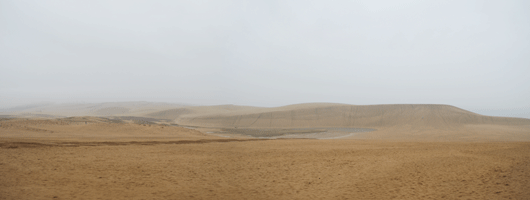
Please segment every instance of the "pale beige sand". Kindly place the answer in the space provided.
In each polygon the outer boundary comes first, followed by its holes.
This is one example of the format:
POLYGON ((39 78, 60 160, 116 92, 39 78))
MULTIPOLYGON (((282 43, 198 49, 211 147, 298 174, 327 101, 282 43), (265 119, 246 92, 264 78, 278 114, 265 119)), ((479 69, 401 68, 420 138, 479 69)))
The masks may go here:
POLYGON ((526 199, 530 198, 530 143, 466 143, 450 142, 444 143, 341 140, 304 140, 277 140, 255 141, 183 143, 96 143, 86 142, 68 146, 57 143, 53 145, 4 140, 0 143, 0 199, 7 199, 526 199))
POLYGON ((249 108, 233 106, 221 106, 214 109, 192 107, 190 113, 180 115, 174 119, 194 125, 201 124, 230 127, 234 125, 253 127, 331 127, 345 125, 349 127, 374 128, 378 131, 355 134, 351 137, 332 140, 296 139, 258 140, 246 137, 223 138, 184 128, 152 124, 116 123, 117 121, 93 117, 61 119, 14 119, 0 120, 0 199, 530 199, 530 128, 527 119, 490 117, 474 114, 451 106, 435 105, 395 105, 365 106, 313 104, 271 108, 249 108))

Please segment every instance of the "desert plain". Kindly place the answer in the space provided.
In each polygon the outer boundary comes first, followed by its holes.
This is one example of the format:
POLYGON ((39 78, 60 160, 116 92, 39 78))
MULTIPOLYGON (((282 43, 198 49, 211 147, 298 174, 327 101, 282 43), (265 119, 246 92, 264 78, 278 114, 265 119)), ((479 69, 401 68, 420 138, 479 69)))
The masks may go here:
POLYGON ((354 105, 325 103, 301 104, 270 108, 228 105, 216 106, 182 106, 141 103, 117 103, 110 105, 76 105, 35 108, 9 113, 0 117, 0 199, 530 199, 530 119, 486 116, 474 113, 449 105, 354 105))

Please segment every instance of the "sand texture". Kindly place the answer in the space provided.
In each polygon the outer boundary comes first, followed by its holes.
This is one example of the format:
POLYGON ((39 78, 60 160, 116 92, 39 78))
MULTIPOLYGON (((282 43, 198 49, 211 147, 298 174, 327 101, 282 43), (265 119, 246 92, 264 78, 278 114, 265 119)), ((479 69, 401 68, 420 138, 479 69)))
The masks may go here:
POLYGON ((78 143, 74 145, 27 143, 3 141, 0 156, 0 199, 222 199, 528 199, 530 195, 530 143, 412 143, 336 140, 306 140, 237 141, 190 143, 78 143))
POLYGON ((275 108, 262 108, 225 105, 219 106, 174 108, 131 116, 50 118, 0 118, 0 199, 530 199, 530 127, 527 119, 483 116, 447 105, 387 105, 359 106, 339 104, 301 104, 275 108), (239 133, 249 131, 255 134, 269 134, 277 136, 295 131, 297 135, 315 134, 324 129, 349 130, 356 127, 375 129, 369 132, 360 132, 338 139, 260 139, 239 133), (170 125, 167 120, 190 126, 204 125, 196 130, 170 125), (225 130, 229 138, 208 134, 205 130, 225 130))

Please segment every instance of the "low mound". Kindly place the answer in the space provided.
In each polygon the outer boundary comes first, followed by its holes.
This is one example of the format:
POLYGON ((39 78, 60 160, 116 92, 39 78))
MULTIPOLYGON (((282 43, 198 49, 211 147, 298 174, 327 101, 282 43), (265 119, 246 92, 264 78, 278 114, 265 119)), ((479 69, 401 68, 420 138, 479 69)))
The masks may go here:
POLYGON ((85 116, 87 117, 75 117, 52 119, 40 119, 36 118, 30 119, 17 118, 11 119, 0 119, 0 139, 29 140, 60 140, 83 141, 87 140, 104 141, 118 140, 125 141, 140 141, 147 140, 151 141, 158 140, 185 140, 208 139, 216 138, 204 134, 198 131, 185 128, 160 124, 150 124, 130 123, 117 119, 110 119, 98 117, 85 116))
POLYGON ((231 114, 246 114, 266 111, 267 108, 254 107, 248 106, 226 105, 220 105, 216 106, 201 106, 178 108, 154 112, 145 115, 146 117, 150 117, 158 119, 169 119, 173 120, 185 117, 187 118, 192 117, 206 116, 213 115, 217 115, 224 114, 222 115, 231 114))
POLYGON ((105 103, 76 103, 54 104, 46 104, 22 106, 9 109, 1 110, 3 114, 29 118, 41 117, 52 118, 68 116, 88 116, 92 115, 101 116, 139 116, 158 111, 160 111, 187 106, 180 104, 163 103, 153 102, 109 102, 105 103))

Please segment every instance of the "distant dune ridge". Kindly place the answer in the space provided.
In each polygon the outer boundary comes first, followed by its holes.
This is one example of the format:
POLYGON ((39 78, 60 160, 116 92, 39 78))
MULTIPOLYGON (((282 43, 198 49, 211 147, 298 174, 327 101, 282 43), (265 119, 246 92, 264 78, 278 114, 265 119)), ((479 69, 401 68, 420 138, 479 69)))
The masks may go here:
POLYGON ((134 101, 132 102, 116 102, 94 103, 65 103, 61 104, 47 103, 21 106, 0 110, 0 113, 4 113, 7 115, 16 115, 22 117, 46 117, 50 118, 59 117, 84 116, 139 116, 148 113, 180 107, 186 106, 182 104, 165 103, 155 102, 134 101))
POLYGON ((228 108, 224 106, 198 107, 179 108, 151 113, 146 116, 170 119, 174 119, 177 123, 185 125, 220 127, 278 128, 315 127, 359 127, 376 128, 409 126, 426 127, 441 129, 450 129, 458 126, 474 124, 517 125, 530 125, 530 120, 521 118, 496 117, 486 116, 474 113, 449 105, 419 104, 373 105, 318 104, 301 104, 274 108, 258 108, 254 107, 242 108, 228 108))
POLYGON ((273 108, 246 107, 229 105, 176 108, 147 114, 149 117, 174 120, 176 124, 191 126, 225 128, 307 128, 338 127, 371 128, 377 131, 365 133, 357 133, 349 138, 366 139, 430 140, 459 141, 491 140, 500 141, 530 141, 530 119, 518 118, 485 116, 448 105, 424 104, 365 105, 356 105, 321 103, 313 103, 311 104, 299 104, 273 108))
POLYGON ((275 128, 285 129, 294 128, 323 128, 340 127, 373 129, 377 131, 362 133, 356 133, 350 138, 365 139, 388 139, 451 140, 489 140, 530 141, 530 119, 503 117, 496 117, 481 115, 449 105, 425 104, 357 105, 330 103, 313 103, 297 104, 271 108, 233 105, 201 106, 188 106, 180 104, 174 104, 143 102, 118 102, 112 103, 68 105, 69 104, 39 106, 21 109, 16 112, 4 113, 13 116, 29 117, 56 116, 98 116, 121 119, 143 117, 147 119, 168 121, 185 126, 194 126, 210 128, 248 128, 252 129, 275 128))

